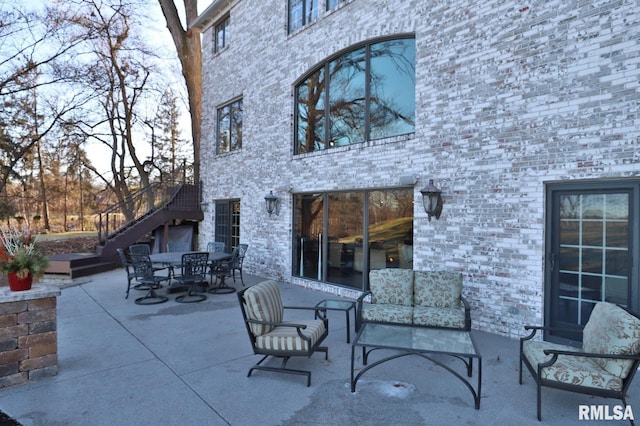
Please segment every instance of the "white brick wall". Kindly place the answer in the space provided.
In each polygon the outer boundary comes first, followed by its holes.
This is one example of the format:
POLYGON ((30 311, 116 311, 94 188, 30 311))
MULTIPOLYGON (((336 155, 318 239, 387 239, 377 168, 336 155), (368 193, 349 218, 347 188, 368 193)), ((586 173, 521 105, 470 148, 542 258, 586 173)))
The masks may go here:
MULTIPOLYGON (((542 322, 544 233, 544 184, 551 181, 639 176, 640 148, 640 7, 636 1, 553 1, 522 3, 503 0, 472 1, 376 0, 353 0, 291 36, 287 34, 286 0, 238 0, 231 7, 229 48, 217 55, 212 55, 211 30, 203 34, 204 63, 202 169, 205 201, 238 197, 241 201, 241 239, 250 245, 244 267, 247 272, 303 285, 313 284, 291 277, 292 192, 400 186, 399 176, 412 173, 420 178, 415 187, 414 269, 441 267, 465 273, 465 293, 473 308, 473 327, 513 336, 521 334, 523 324, 542 322), (298 156, 292 155, 293 90, 296 80, 325 59, 364 40, 401 33, 416 33, 416 134, 298 156), (244 105, 242 151, 215 156, 215 111, 218 106, 242 94, 244 105), (431 178, 442 189, 445 203, 441 220, 427 221, 418 191, 431 178), (271 190, 282 200, 279 216, 266 215, 263 196, 271 190)), ((201 228, 201 242, 213 238, 213 213, 211 208, 201 228)), ((349 296, 354 292, 326 285, 327 290, 349 296)))

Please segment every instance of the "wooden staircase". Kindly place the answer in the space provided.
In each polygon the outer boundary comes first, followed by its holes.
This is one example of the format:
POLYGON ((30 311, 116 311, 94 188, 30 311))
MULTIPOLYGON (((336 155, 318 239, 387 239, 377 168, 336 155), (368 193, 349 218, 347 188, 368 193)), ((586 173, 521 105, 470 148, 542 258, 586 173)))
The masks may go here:
MULTIPOLYGON (((200 190, 198 185, 182 184, 171 191, 172 195, 168 202, 145 212, 133 221, 125 224, 114 231, 110 232, 99 229, 100 241, 95 253, 74 253, 49 256, 50 265, 44 273, 55 275, 64 275, 72 279, 106 271, 120 266, 120 260, 116 249, 127 247, 138 242, 147 235, 160 227, 170 226, 178 221, 190 221, 197 222, 202 221, 204 217, 200 207, 200 190)), ((118 208, 110 208, 108 212, 116 212, 118 208)), ((108 215, 104 222, 109 223, 108 215)), ((137 197, 142 197, 145 195, 140 193, 137 197)), ((100 223, 102 229, 102 219, 100 223)))

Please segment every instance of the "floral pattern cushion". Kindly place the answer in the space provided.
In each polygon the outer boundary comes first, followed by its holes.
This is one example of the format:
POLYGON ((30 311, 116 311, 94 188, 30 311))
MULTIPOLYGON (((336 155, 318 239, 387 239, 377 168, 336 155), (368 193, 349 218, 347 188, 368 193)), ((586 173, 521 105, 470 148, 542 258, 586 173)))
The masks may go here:
MULTIPOLYGON (((256 338, 256 347, 265 350, 274 350, 279 351, 283 350, 292 351, 302 351, 307 352, 310 350, 308 342, 299 336, 295 327, 289 327, 277 326, 271 331, 256 338)), ((325 325, 323 320, 295 320, 296 324, 306 325, 305 329, 301 330, 302 334, 311 338, 311 346, 315 345, 325 332, 325 325)))
POLYGON ((376 304, 392 304, 397 305, 412 306, 414 301, 413 292, 413 271, 409 269, 388 268, 388 269, 371 270, 369 276, 369 281, 371 293, 371 303, 376 304))
POLYGON ((366 321, 398 323, 403 324, 411 324, 413 316, 413 308, 409 306, 386 304, 373 304, 363 306, 362 313, 362 320, 366 321))
MULTIPOLYGON (((252 320, 275 322, 277 323, 282 322, 284 310, 278 285, 274 280, 268 280, 255 285, 246 290, 243 296, 246 304, 246 310, 248 318, 252 320)), ((256 337, 267 333, 273 330, 276 326, 263 324, 250 324, 251 331, 256 337)))
MULTIPOLYGON (((548 367, 543 368, 541 372, 541 378, 553 381, 565 383, 572 385, 611 390, 618 391, 622 389, 623 383, 621 378, 608 372, 599 366, 593 359, 576 356, 566 356, 560 355, 555 363, 548 367)), ((579 351, 579 348, 546 342, 528 340, 523 342, 523 353, 529 362, 537 369, 538 364, 550 360, 553 355, 545 355, 543 349, 554 349, 572 351, 579 351)))
POLYGON ((462 289, 462 274, 448 271, 415 271, 414 274, 415 287, 414 292, 415 306, 420 306, 442 308, 455 308, 459 306, 462 289))
POLYGON ((440 308, 416 306, 413 312, 413 324, 422 326, 456 328, 465 328, 465 311, 464 307, 456 308, 440 308))
MULTIPOLYGON (((595 306, 583 332, 583 351, 601 354, 611 354, 634 355, 640 353, 640 320, 614 304, 606 302, 599 302, 595 306)), ((606 371, 623 379, 627 377, 633 364, 633 360, 611 359, 595 358, 596 362, 606 371)))

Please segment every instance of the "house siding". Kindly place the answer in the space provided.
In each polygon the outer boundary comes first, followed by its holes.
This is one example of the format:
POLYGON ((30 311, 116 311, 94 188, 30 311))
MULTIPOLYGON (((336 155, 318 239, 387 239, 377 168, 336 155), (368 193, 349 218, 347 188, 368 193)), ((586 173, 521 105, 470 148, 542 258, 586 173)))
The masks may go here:
MULTIPOLYGON (((234 198, 241 199, 241 241, 250 245, 244 265, 246 272, 352 297, 350 290, 292 277, 292 192, 300 192, 400 187, 400 175, 416 175, 414 214, 414 269, 445 269, 464 273, 464 293, 472 307, 473 327, 509 336, 519 336, 523 324, 541 324, 543 319, 545 184, 551 182, 639 177, 640 142, 640 7, 636 1, 552 1, 521 3, 509 1, 433 1, 350 0, 332 12, 321 12, 317 21, 292 34, 287 34, 287 1, 231 1, 228 47, 214 56, 211 29, 203 31, 203 112, 201 173, 204 201, 234 198), (416 126, 413 134, 300 155, 293 155, 293 90, 296 82, 318 64, 353 45, 381 37, 416 34, 416 126), (215 149, 216 108, 241 95, 243 99, 243 149, 218 156, 215 149), (443 190, 444 207, 441 219, 429 221, 422 207, 420 189, 431 179, 443 190), (263 198, 271 189, 280 199, 279 215, 267 215, 263 198)), ((214 238, 214 212, 209 209, 200 228, 201 245, 214 238)))

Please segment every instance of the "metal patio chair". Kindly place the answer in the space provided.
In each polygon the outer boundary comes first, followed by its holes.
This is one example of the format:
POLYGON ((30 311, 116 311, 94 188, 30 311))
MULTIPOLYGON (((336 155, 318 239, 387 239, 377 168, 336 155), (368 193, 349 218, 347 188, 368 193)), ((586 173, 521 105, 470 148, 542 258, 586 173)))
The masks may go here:
POLYGON ((207 281, 207 274, 209 269, 208 252, 196 252, 194 253, 187 253, 182 255, 181 272, 180 276, 175 276, 174 280, 184 285, 188 285, 187 293, 176 297, 176 302, 183 303, 193 303, 203 301, 207 299, 207 295, 195 291, 196 286, 207 281))
POLYGON ((328 348, 320 345, 328 334, 328 321, 326 317, 326 310, 319 309, 312 307, 303 307, 283 306, 278 285, 275 281, 266 281, 242 290, 237 294, 245 324, 251 343, 254 354, 264 355, 248 372, 247 377, 251 376, 253 370, 260 370, 302 375, 307 376, 307 387, 311 384, 311 371, 286 368, 288 360, 292 357, 302 356, 308 358, 315 352, 324 352, 326 361, 328 357, 328 348), (320 319, 314 319, 291 322, 284 322, 283 317, 286 309, 301 309, 313 311, 320 319), (262 365, 270 357, 281 358, 281 367, 262 365))
MULTIPOLYGON (((162 287, 161 282, 170 280, 168 276, 156 275, 156 271, 153 267, 151 260, 148 255, 132 254, 131 257, 131 263, 133 268, 134 278, 137 281, 147 289, 147 293, 145 296, 135 299, 135 303, 141 305, 147 305, 163 303, 168 301, 168 297, 157 294, 156 289, 162 287)), ((143 289, 142 287, 138 287, 139 289, 143 289)))

